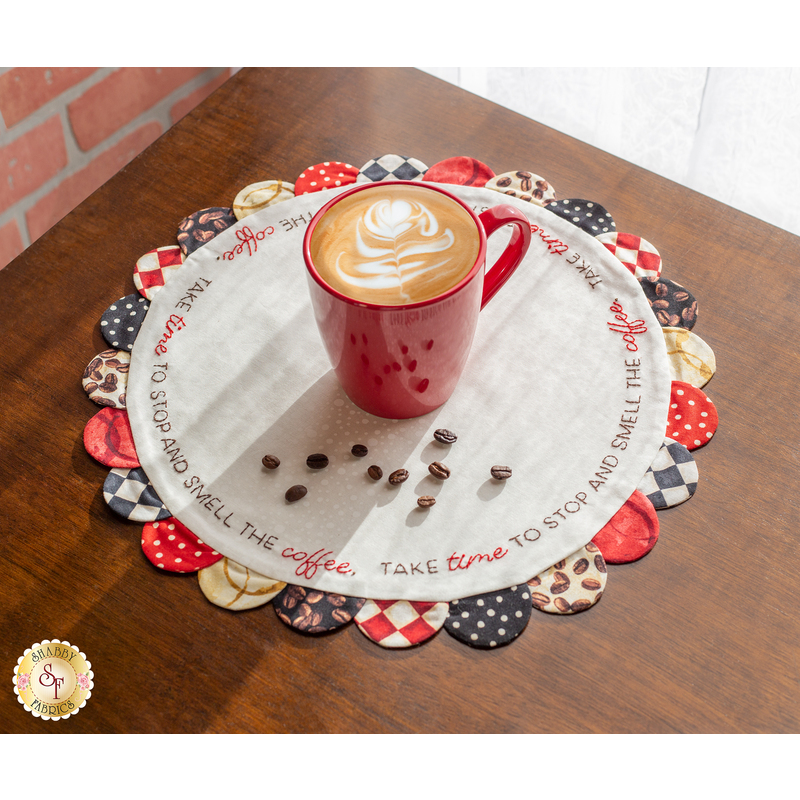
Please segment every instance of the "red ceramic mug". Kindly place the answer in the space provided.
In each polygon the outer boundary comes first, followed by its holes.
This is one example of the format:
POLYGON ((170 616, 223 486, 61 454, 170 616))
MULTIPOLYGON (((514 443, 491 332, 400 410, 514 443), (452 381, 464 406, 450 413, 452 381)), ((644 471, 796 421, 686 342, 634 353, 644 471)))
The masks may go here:
POLYGON ((313 309, 322 339, 338 379, 349 398, 364 411, 380 417, 398 419, 417 417, 434 410, 447 401, 461 376, 473 339, 480 311, 494 296, 522 261, 530 244, 531 232, 529 220, 521 211, 509 205, 495 206, 478 215, 464 203, 439 185, 416 182, 378 182, 358 185, 334 198, 320 209, 310 222, 304 238, 303 249, 313 309), (393 185, 410 185, 425 192, 439 193, 454 201, 471 218, 477 243, 477 256, 461 279, 434 297, 401 305, 387 305, 356 299, 329 285, 320 274, 311 255, 311 243, 320 220, 338 204, 356 193, 384 190, 393 185), (508 244, 493 266, 485 271, 487 237, 509 223, 514 228, 508 244))

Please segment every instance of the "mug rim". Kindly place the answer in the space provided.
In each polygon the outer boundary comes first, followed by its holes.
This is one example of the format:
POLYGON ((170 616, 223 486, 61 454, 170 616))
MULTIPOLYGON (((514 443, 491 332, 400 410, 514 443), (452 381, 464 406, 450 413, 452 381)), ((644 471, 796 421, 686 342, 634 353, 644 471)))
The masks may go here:
POLYGON ((396 311, 423 308, 450 298, 471 282, 484 264, 486 256, 486 233, 476 213, 459 198, 437 184, 420 181, 378 181, 355 185, 333 198, 322 206, 313 217, 306 230, 303 241, 303 255, 306 268, 308 273, 320 287, 339 300, 356 307, 377 310, 396 311), (404 304, 381 304, 355 299, 338 291, 327 283, 319 273, 314 264, 310 252, 310 242, 318 223, 331 207, 352 194, 387 186, 404 185, 439 192, 458 204, 471 217, 479 236, 479 248, 474 263, 463 278, 443 292, 425 300, 404 304))

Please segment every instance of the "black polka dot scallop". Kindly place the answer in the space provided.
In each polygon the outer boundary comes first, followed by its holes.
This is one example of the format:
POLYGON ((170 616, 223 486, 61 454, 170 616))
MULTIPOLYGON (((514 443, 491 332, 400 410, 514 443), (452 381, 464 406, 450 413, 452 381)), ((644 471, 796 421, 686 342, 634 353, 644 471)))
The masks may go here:
POLYGON ((531 616, 532 605, 529 586, 525 584, 456 600, 450 602, 449 615, 444 624, 445 630, 457 640, 474 647, 491 648, 507 644, 519 636, 526 626, 531 616))
POLYGON ((111 346, 117 349, 130 352, 149 308, 149 300, 136 293, 124 297, 112 304, 102 315, 100 324, 102 335, 111 346))
POLYGON ((595 202, 579 199, 566 199, 555 201, 545 206, 548 210, 568 221, 593 236, 616 231, 616 225, 611 215, 603 206, 595 202))

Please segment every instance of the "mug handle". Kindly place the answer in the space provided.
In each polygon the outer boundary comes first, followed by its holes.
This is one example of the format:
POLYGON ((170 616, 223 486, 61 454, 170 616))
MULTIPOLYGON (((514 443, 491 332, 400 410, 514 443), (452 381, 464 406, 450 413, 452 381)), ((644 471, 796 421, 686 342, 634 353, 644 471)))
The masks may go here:
POLYGON ((529 247, 531 239, 531 225, 527 217, 513 206, 502 204, 490 208, 479 215, 479 219, 484 228, 487 239, 501 227, 511 223, 514 227, 509 243, 494 265, 485 272, 481 309, 483 309, 510 277, 522 261, 529 247))

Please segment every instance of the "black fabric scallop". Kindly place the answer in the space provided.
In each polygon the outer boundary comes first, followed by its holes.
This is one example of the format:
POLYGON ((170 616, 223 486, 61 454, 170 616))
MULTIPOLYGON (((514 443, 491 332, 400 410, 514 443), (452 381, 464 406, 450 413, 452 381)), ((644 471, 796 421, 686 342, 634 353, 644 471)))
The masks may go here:
POLYGON ((681 285, 662 277, 656 279, 648 278, 639 279, 642 289, 658 321, 662 327, 677 327, 690 330, 694 327, 697 316, 697 302, 693 295, 681 285))
POLYGON ((311 634, 317 634, 329 632, 349 623, 365 603, 365 598, 355 598, 289 584, 273 599, 273 605, 278 616, 285 624, 297 630, 311 634))
POLYGON ((102 335, 109 344, 116 349, 130 352, 143 322, 150 305, 149 301, 138 293, 134 293, 121 298, 110 306, 102 315, 100 325, 102 335))
POLYGON ((595 202, 579 199, 565 199, 554 201, 545 206, 547 210, 568 221, 593 236, 616 231, 616 225, 610 213, 601 205, 595 202))
POLYGON ((519 636, 529 621, 532 609, 530 589, 526 583, 521 585, 451 601, 449 615, 444 624, 445 629, 448 633, 461 642, 474 647, 491 648, 507 644, 519 636))
POLYGON ((235 224, 237 220, 231 208, 211 207, 193 213, 188 216, 180 223, 177 238, 178 243, 185 257, 201 247, 220 233, 235 224))

